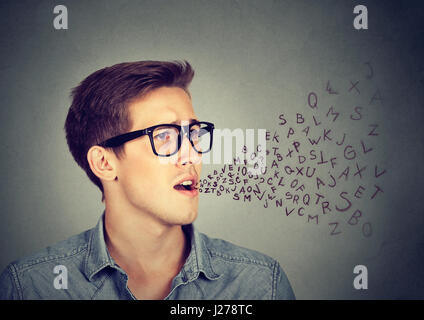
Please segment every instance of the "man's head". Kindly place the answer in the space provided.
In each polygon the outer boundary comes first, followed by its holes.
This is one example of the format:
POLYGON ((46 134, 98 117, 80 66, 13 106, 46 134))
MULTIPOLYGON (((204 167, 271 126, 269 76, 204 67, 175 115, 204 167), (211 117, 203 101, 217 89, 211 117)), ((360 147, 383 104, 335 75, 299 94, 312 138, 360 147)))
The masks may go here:
POLYGON ((65 127, 68 145, 75 160, 82 167, 89 177, 100 189, 104 195, 118 197, 129 206, 147 212, 154 212, 160 219, 173 223, 189 223, 196 217, 198 200, 197 192, 188 193, 173 187, 183 179, 199 179, 201 167, 201 155, 195 151, 186 134, 182 140, 180 150, 164 160, 153 152, 152 137, 146 134, 113 148, 104 147, 102 143, 113 137, 161 124, 187 125, 190 121, 197 120, 188 91, 188 87, 195 73, 188 63, 148 61, 123 63, 97 71, 89 76, 77 87, 72 92, 73 101, 66 120, 65 127), (185 211, 186 215, 172 216, 172 212, 185 211))

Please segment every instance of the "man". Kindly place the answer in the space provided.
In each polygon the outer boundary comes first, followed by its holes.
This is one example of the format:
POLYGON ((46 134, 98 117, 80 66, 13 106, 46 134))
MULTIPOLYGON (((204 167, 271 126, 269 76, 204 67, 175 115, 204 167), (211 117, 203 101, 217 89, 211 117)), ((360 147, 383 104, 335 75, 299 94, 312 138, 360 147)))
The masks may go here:
POLYGON ((188 88, 194 74, 190 64, 177 62, 143 61, 119 64, 94 72, 72 91, 73 100, 65 124, 67 142, 73 157, 102 192, 105 210, 96 227, 45 249, 38 253, 10 264, 0 277, 1 298, 6 299, 293 299, 294 295, 286 276, 277 261, 260 253, 239 247, 222 240, 212 239, 194 229, 192 223, 197 216, 198 196, 197 184, 200 178, 202 154, 211 151, 214 125, 195 116, 188 88))

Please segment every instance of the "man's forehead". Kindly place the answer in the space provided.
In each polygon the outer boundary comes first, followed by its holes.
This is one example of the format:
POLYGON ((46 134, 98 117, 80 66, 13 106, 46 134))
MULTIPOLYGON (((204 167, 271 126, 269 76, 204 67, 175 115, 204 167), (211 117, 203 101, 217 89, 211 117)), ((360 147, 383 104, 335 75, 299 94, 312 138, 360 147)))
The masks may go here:
POLYGON ((173 111, 169 111, 163 112, 158 112, 151 114, 139 117, 138 117, 136 113, 135 117, 132 117, 133 129, 139 129, 148 127, 160 124, 169 124, 186 125, 194 122, 199 121, 196 116, 192 113, 188 114, 183 112, 179 113, 173 111))
POLYGON ((174 124, 183 125, 190 124, 194 122, 198 122, 199 120, 196 118, 191 118, 189 119, 184 119, 176 120, 168 122, 165 123, 170 124, 174 124))
POLYGON ((129 107, 131 121, 133 125, 133 129, 139 129, 163 123, 170 123, 181 124, 181 121, 185 121, 189 123, 197 118, 194 112, 191 100, 185 91, 179 88, 159 88, 145 97, 135 101, 129 107))

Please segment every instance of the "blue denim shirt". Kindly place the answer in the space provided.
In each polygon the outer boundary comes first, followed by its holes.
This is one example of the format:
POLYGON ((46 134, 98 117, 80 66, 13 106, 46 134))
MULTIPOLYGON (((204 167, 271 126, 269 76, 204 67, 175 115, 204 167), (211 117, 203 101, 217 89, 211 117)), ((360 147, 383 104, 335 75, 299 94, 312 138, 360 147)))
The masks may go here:
MULTIPOLYGON (((0 277, 0 299, 136 299, 127 286, 128 276, 114 261, 108 252, 104 237, 104 213, 95 228, 89 230, 46 248, 38 253, 9 264, 0 277), (54 278, 66 276, 64 269, 53 271, 58 265, 67 267, 67 282, 54 278), (64 288, 66 282, 68 288, 64 288)), ((190 224, 183 227, 191 242, 191 251, 184 265, 177 276, 173 279, 171 289, 166 299, 295 299, 294 295, 288 279, 277 261, 261 253, 240 247, 223 240, 213 239, 199 232, 190 224)))

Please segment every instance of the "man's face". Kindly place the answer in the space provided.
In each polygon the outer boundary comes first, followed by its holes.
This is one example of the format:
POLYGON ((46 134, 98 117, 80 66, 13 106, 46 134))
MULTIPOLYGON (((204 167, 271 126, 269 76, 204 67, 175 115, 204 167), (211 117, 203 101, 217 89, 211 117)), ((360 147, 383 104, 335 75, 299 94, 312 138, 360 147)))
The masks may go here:
MULTIPOLYGON (((164 224, 171 225, 181 225, 193 222, 197 216, 198 204, 198 190, 188 192, 179 187, 173 188, 184 179, 200 180, 201 164, 201 155, 194 151, 186 135, 178 153, 166 158, 157 156, 153 153, 149 137, 146 135, 128 142, 124 146, 125 156, 118 162, 117 171, 118 183, 123 195, 122 200, 133 209, 164 224)), ((132 123, 131 131, 139 130, 156 125, 174 123, 180 125, 187 125, 191 119, 197 119, 189 96, 184 90, 174 87, 162 87, 151 92, 147 95, 129 105, 129 112, 132 123)))

